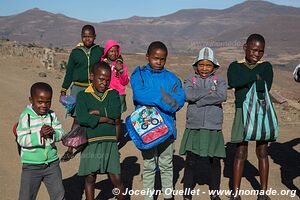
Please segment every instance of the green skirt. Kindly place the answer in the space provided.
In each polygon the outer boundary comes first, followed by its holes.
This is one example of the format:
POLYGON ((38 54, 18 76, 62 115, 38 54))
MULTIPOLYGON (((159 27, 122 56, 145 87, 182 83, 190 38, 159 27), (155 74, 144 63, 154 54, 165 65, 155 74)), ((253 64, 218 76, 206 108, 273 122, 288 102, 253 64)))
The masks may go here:
POLYGON ((184 155, 189 151, 190 151, 202 157, 216 157, 225 158, 226 156, 225 150, 224 139, 222 131, 202 129, 185 129, 185 130, 181 143, 180 147, 179 154, 184 155))
POLYGON ((80 160, 80 164, 78 174, 79 176, 83 176, 95 173, 98 174, 107 173, 120 174, 120 157, 118 149, 117 144, 116 142, 104 141, 106 142, 97 142, 89 143, 86 148, 82 151, 80 160))
MULTIPOLYGON (((245 141, 244 138, 245 137, 243 121, 243 112, 242 108, 236 108, 235 115, 232 127, 231 134, 231 143, 240 143, 245 141)), ((267 142, 272 142, 275 140, 270 140, 267 142)))
POLYGON ((235 115, 232 127, 231 134, 231 143, 239 143, 244 141, 244 132, 243 119, 243 115, 242 108, 236 108, 235 115))

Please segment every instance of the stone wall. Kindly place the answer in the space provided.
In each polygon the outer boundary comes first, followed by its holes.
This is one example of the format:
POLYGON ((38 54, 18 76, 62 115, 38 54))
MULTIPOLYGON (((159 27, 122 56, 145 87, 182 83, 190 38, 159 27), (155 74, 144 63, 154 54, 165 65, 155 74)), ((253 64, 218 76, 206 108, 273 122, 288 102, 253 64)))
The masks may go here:
POLYGON ((3 56, 20 56, 31 59, 35 59, 39 61, 43 67, 47 68, 48 69, 64 69, 66 66, 66 60, 62 58, 67 56, 63 56, 60 54, 68 54, 68 51, 63 49, 53 48, 48 48, 40 47, 34 44, 23 44, 15 42, 7 41, 0 41, 0 55, 3 56))

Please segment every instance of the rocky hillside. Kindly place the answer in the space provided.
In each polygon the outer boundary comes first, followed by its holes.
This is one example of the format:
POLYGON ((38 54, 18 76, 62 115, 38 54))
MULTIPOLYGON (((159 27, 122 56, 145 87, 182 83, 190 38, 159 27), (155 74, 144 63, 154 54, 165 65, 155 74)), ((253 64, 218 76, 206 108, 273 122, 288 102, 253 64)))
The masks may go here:
MULTIPOLYGON (((150 41, 157 40, 163 40, 168 46, 171 52, 178 53, 193 53, 204 45, 214 47, 240 47, 250 33, 256 32, 261 33, 266 37, 268 51, 270 55, 277 56, 282 53, 294 54, 299 53, 300 40, 297 38, 300 34, 300 8, 278 5, 264 1, 245 1, 245 2, 223 10, 203 9, 188 9, 179 11, 165 16, 157 17, 140 17, 136 16, 126 19, 116 20, 99 23, 93 23, 97 30, 98 42, 103 44, 106 39, 111 38, 117 39, 122 45, 125 52, 144 52, 150 41)), ((2 38, 52 47, 73 47, 80 39, 80 31, 83 24, 90 23, 67 17, 61 14, 55 14, 37 9, 33 9, 16 15, 0 17, 0 38, 2 38)))

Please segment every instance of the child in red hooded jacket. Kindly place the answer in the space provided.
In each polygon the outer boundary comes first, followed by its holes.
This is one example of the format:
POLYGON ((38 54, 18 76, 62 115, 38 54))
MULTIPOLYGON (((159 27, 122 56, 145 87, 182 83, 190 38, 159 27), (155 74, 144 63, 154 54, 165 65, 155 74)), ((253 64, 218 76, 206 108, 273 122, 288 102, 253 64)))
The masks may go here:
POLYGON ((105 46, 104 50, 104 54, 101 58, 101 61, 103 61, 107 62, 110 66, 112 71, 111 76, 111 81, 109 87, 118 91, 120 96, 121 106, 121 111, 122 113, 126 111, 127 110, 126 99, 126 86, 129 82, 128 69, 126 65, 122 59, 120 63, 118 59, 121 59, 120 52, 120 45, 114 40, 107 40, 105 46))

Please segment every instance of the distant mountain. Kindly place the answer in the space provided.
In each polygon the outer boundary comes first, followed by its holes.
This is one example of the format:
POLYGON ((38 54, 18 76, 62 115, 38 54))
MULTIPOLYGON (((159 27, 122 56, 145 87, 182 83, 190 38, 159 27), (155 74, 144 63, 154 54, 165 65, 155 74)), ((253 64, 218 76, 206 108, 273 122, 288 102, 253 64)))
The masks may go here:
MULTIPOLYGON (((205 45, 215 47, 232 46, 241 45, 249 34, 254 32, 261 33, 265 36, 269 53, 276 55, 282 52, 299 53, 300 42, 299 38, 300 32, 300 8, 278 5, 265 1, 246 1, 224 10, 206 9, 190 9, 180 10, 172 14, 159 17, 142 17, 136 16, 126 19, 115 20, 98 23, 91 23, 96 27, 98 41, 102 43, 107 39, 112 38, 118 40, 121 44, 125 52, 144 52, 151 41, 157 40, 161 40, 165 42, 171 51, 179 53, 193 52, 205 45)), ((6 38, 23 42, 29 42, 47 46, 70 47, 74 46, 80 39, 80 35, 81 27, 88 22, 75 19, 59 14, 55 14, 40 10, 36 8, 20 14, 11 16, 0 17, 0 38, 6 38)))

